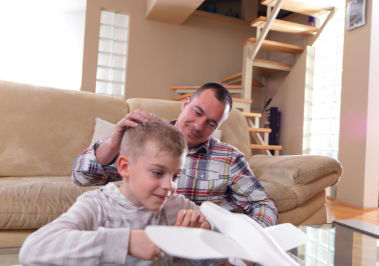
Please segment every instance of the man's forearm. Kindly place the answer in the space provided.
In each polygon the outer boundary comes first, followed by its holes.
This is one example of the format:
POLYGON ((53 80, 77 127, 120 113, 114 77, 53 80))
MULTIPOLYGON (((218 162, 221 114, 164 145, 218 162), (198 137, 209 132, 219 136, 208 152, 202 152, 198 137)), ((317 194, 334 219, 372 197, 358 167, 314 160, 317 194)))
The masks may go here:
POLYGON ((98 163, 102 165, 103 166, 107 166, 115 159, 119 152, 120 146, 121 145, 115 145, 111 143, 111 139, 109 138, 108 138, 97 147, 95 153, 96 158, 98 163))
POLYGON ((103 166, 99 164, 95 155, 95 151, 102 142, 97 142, 93 145, 82 152, 76 160, 73 166, 72 173, 72 180, 77 184, 82 186, 97 185, 103 185, 109 182, 121 180, 121 178, 117 172, 117 168, 113 165, 103 166))

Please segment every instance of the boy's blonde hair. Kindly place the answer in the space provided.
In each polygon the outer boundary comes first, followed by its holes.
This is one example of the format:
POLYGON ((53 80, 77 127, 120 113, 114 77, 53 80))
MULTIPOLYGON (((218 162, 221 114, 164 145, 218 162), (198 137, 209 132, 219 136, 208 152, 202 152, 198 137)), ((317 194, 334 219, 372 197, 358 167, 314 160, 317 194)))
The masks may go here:
POLYGON ((159 151, 167 152, 173 156, 177 157, 181 157, 186 150, 186 142, 183 135, 172 125, 168 123, 168 122, 153 115, 151 120, 148 122, 142 123, 136 127, 127 129, 124 134, 121 144, 120 151, 120 155, 125 155, 130 156, 132 160, 136 159, 145 151, 145 145, 150 145, 153 143, 159 151))

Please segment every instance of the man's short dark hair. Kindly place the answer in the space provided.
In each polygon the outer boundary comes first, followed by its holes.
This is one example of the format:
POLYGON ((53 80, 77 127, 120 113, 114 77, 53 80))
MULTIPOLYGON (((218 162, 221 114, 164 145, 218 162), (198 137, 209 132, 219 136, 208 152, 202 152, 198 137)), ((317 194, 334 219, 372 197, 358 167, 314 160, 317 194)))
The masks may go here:
POLYGON ((231 111, 232 107, 232 100, 231 96, 229 92, 225 87, 218 83, 207 83, 203 85, 198 89, 197 89, 191 97, 190 100, 191 101, 203 92, 203 91, 208 90, 213 90, 215 94, 216 99, 228 105, 229 107, 229 112, 231 111))

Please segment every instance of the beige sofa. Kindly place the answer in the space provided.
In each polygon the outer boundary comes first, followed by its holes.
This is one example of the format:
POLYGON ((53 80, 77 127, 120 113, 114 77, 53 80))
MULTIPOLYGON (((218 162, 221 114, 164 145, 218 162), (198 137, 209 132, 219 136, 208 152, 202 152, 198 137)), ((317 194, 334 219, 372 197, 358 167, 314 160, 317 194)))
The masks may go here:
MULTIPOLYGON (((115 123, 127 113, 138 108, 143 109, 170 120, 176 118, 180 111, 180 103, 165 100, 143 99, 130 99, 126 101, 112 97, 96 95, 91 93, 54 89, 0 81, 0 119, 1 123, 0 136, 0 246, 20 245, 25 237, 32 231, 57 217, 71 205, 79 194, 89 189, 76 186, 70 179, 71 168, 77 155, 91 143, 96 117, 115 123)), ((250 143, 245 119, 239 111, 233 109, 228 119, 222 126, 222 140, 239 148, 245 155, 252 168, 270 195, 276 200, 279 211, 279 222, 290 222, 296 224, 326 223, 325 198, 325 188, 337 183, 341 174, 341 165, 335 160, 327 157, 313 156, 280 156, 276 157, 259 155, 251 156, 250 143)))

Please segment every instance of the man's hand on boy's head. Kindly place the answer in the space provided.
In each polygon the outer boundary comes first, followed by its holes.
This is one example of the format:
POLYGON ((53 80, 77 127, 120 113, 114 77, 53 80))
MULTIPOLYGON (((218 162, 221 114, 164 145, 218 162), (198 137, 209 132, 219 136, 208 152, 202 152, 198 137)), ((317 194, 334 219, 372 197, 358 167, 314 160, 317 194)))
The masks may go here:
POLYGON ((144 260, 150 260, 154 261, 164 257, 164 253, 156 246, 151 242, 146 233, 144 230, 131 230, 130 232, 129 241, 128 254, 136 258, 144 260))
POLYGON ((139 109, 129 113, 117 123, 112 133, 112 136, 104 141, 104 142, 100 144, 96 150, 96 158, 99 163, 103 166, 108 165, 116 157, 120 150, 121 143, 124 133, 127 128, 134 127, 138 126, 138 122, 143 123, 148 121, 152 118, 151 114, 139 109))
POLYGON ((111 137, 112 143, 118 147, 118 150, 124 133, 127 128, 133 127, 137 127, 139 124, 147 122, 151 120, 152 116, 151 114, 142 110, 138 109, 134 111, 129 113, 117 123, 114 129, 113 133, 111 137))
POLYGON ((175 226, 192 227, 208 229, 212 229, 211 228, 210 224, 206 221, 205 217, 201 214, 199 210, 187 209, 183 209, 178 212, 177 219, 175 226))

